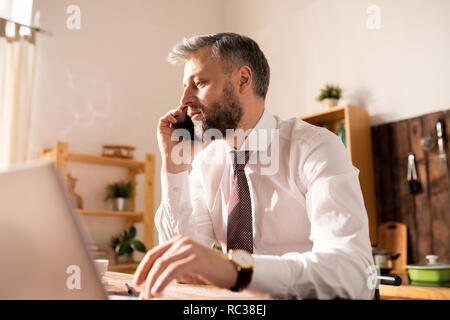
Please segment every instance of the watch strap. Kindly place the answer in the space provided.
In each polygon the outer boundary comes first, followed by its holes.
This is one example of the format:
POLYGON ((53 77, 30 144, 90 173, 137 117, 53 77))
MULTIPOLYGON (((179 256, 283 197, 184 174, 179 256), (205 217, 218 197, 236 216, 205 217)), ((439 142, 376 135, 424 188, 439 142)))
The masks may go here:
POLYGON ((238 270, 238 274, 237 279, 235 285, 229 290, 236 292, 241 291, 249 285, 251 281, 253 270, 253 268, 245 269, 240 268, 242 269, 238 270))

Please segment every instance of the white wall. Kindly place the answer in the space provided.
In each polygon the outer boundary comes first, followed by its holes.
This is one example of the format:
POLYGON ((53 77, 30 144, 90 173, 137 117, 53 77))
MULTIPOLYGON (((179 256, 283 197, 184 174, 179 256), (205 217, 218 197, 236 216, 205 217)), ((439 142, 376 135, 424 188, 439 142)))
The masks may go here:
POLYGON ((344 101, 369 110, 372 125, 408 118, 430 112, 450 108, 450 84, 450 0, 291 0, 227 0, 225 12, 226 30, 247 34, 258 42, 267 56, 271 69, 271 81, 266 103, 268 109, 284 118, 321 111, 322 107, 315 99, 321 87, 327 82, 335 82, 344 88, 344 101), (370 15, 366 11, 370 5, 377 5, 380 9, 381 25, 379 30, 368 30, 366 23, 370 15))
MULTIPOLYGON (((34 158, 38 157, 40 148, 53 148, 57 140, 67 141, 71 152, 94 154, 101 154, 103 144, 128 144, 136 147, 135 159, 144 160, 146 152, 156 154, 155 210, 161 198, 159 169, 161 162, 157 146, 156 131, 158 120, 168 109, 176 107, 182 92, 182 80, 183 68, 173 66, 166 62, 167 55, 172 46, 185 36, 196 33, 219 32, 223 24, 221 16, 222 9, 220 1, 203 0, 187 1, 180 0, 162 1, 137 0, 129 1, 107 0, 35 0, 34 13, 40 11, 40 27, 53 35, 39 34, 37 39, 36 84, 34 98, 30 154, 34 158), (69 30, 65 24, 70 15, 65 11, 69 5, 79 5, 81 12, 80 30, 69 30)), ((125 178, 126 170, 83 164, 69 163, 69 172, 79 179, 75 188, 85 201, 85 208, 100 209, 108 207, 103 201, 105 184, 125 178)), ((106 248, 112 235, 122 230, 122 219, 113 217, 84 217, 93 240, 106 248)), ((138 178, 137 210, 143 210, 143 174, 138 178)), ((138 235, 141 229, 138 225, 138 235)))

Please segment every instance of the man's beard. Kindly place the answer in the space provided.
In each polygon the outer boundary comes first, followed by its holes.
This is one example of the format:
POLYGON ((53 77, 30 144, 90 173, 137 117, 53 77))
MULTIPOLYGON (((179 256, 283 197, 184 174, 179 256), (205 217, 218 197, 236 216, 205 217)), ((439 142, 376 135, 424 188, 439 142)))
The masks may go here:
POLYGON ((201 112, 203 117, 202 121, 194 121, 195 131, 196 135, 201 137, 204 132, 210 129, 218 130, 222 135, 222 137, 226 137, 227 129, 236 130, 243 114, 242 106, 234 93, 232 84, 228 81, 223 90, 222 97, 217 101, 206 107, 206 106, 199 104, 190 105, 194 112, 201 112))

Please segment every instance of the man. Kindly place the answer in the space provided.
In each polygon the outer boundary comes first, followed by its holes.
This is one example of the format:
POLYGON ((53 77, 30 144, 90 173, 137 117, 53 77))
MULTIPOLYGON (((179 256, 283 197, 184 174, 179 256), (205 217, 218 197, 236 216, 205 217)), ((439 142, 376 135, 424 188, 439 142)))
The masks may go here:
POLYGON ((143 285, 141 298, 150 298, 160 293, 169 282, 175 279, 192 283, 206 283, 237 291, 246 288, 268 293, 277 298, 308 298, 329 299, 336 298, 371 299, 373 292, 368 286, 368 267, 373 264, 368 229, 368 220, 358 179, 358 170, 352 166, 347 151, 337 136, 323 128, 313 126, 295 118, 283 121, 265 109, 265 99, 269 83, 269 66, 259 46, 250 38, 231 33, 221 33, 192 37, 175 46, 168 58, 185 62, 183 86, 184 92, 178 108, 170 111, 160 118, 157 135, 162 159, 162 202, 155 215, 155 222, 159 235, 160 245, 148 251, 135 273, 135 285, 143 285), (213 130, 220 136, 203 148, 194 158, 190 172, 188 163, 177 160, 175 149, 180 146, 179 140, 172 137, 177 117, 185 106, 198 132, 213 130), (213 248, 215 242, 220 244, 222 252, 213 248))

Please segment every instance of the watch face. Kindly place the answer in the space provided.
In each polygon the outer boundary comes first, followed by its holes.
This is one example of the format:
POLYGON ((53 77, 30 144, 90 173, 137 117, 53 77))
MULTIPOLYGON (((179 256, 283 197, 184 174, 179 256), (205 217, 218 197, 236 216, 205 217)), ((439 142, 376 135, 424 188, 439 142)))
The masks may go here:
POLYGON ((243 268, 249 268, 253 266, 254 264, 254 260, 251 254, 243 250, 233 250, 231 251, 232 259, 243 268))

